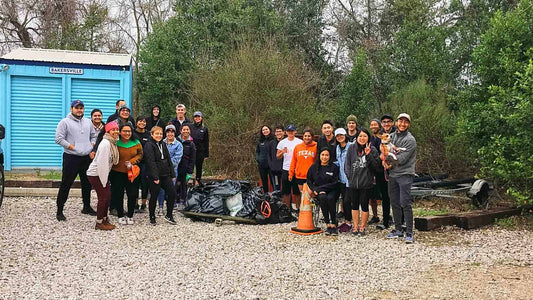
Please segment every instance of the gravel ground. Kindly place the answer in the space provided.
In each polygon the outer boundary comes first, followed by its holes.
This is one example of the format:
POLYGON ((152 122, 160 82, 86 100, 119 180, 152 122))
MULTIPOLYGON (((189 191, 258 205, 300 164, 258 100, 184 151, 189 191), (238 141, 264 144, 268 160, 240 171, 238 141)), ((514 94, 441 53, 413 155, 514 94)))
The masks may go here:
POLYGON ((415 234, 416 243, 411 245, 385 238, 386 232, 371 230, 366 237, 354 237, 344 234, 337 237, 318 235, 304 237, 288 233, 292 224, 257 226, 232 224, 226 221, 220 228, 208 223, 195 222, 176 214, 178 225, 172 226, 159 217, 156 227, 148 225, 148 214, 138 214, 133 217, 137 224, 132 226, 118 225, 116 230, 105 232, 94 230, 95 217, 81 215, 81 199, 69 198, 65 212, 68 222, 55 221, 55 198, 6 198, 0 210, 0 261, 0 299, 92 298, 141 299, 209 299, 311 299, 326 298, 347 299, 378 298, 401 299, 421 298, 442 299, 469 298, 492 298, 531 299, 533 250, 533 233, 529 231, 510 231, 490 229, 467 231, 450 228, 436 232, 415 234), (492 275, 498 276, 498 289, 489 293, 477 293, 475 289, 494 288, 492 275), (500 272, 486 273, 495 268, 505 268, 511 276, 505 277, 500 272), (526 288, 517 288, 509 282, 518 283, 526 288))

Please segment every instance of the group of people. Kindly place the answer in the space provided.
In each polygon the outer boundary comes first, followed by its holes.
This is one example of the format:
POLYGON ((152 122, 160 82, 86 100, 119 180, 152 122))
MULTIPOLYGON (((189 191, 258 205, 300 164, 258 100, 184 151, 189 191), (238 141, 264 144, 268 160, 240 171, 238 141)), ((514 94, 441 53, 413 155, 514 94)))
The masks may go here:
POLYGON ((101 230, 111 230, 116 227, 109 220, 110 211, 116 213, 120 225, 132 225, 134 212, 144 212, 148 201, 149 221, 151 225, 156 225, 156 208, 158 204, 162 213, 163 201, 167 201, 165 220, 171 224, 177 224, 172 214, 176 203, 183 208, 187 195, 187 182, 196 168, 195 181, 199 184, 201 180, 203 162, 209 155, 209 136, 208 129, 203 123, 203 113, 198 111, 193 114, 193 122, 186 117, 186 107, 182 104, 176 105, 176 117, 166 123, 160 118, 162 108, 157 105, 152 107, 150 117, 138 116, 134 121, 131 111, 124 100, 117 100, 116 105, 116 112, 107 118, 107 122, 103 122, 103 115, 101 109, 92 109, 90 120, 84 117, 84 103, 80 100, 76 100, 71 103, 70 112, 57 126, 55 137, 56 143, 64 147, 62 170, 62 179, 57 198, 57 210, 56 217, 58 221, 65 221, 64 208, 71 187, 75 179, 79 175, 81 185, 83 204, 82 213, 97 216, 95 228, 101 230), (98 202, 96 212, 90 205, 91 188, 96 191, 98 202), (127 210, 124 209, 124 192, 127 196, 127 210), (138 203, 139 188, 141 191, 141 203, 138 203))
POLYGON ((404 238, 406 243, 414 243, 413 228, 413 217, 410 191, 415 173, 416 151, 416 140, 409 131, 411 117, 404 112, 395 119, 389 114, 385 114, 379 119, 372 119, 368 130, 357 125, 357 118, 353 114, 347 117, 345 127, 335 128, 332 122, 328 120, 323 121, 321 128, 322 134, 315 143, 313 133, 309 128, 303 131, 302 139, 296 137, 296 125, 276 126, 274 131, 267 125, 261 126, 259 134, 260 138, 256 148, 255 155, 264 193, 269 192, 269 181, 275 191, 281 192, 283 202, 293 210, 297 211, 304 185, 307 184, 313 195, 320 205, 326 225, 325 235, 336 235, 340 232, 350 232, 354 235, 365 236, 368 223, 380 223, 377 211, 378 202, 381 201, 383 210, 382 224, 376 225, 378 229, 388 229, 393 221, 390 215, 391 203, 395 228, 388 234, 386 238, 404 238), (386 156, 381 150, 382 138, 386 135, 394 147, 392 154, 386 156), (338 227, 338 217, 344 217, 345 222, 338 227), (372 207, 373 217, 369 220, 369 207, 372 207), (337 202, 342 199, 339 204, 339 215, 337 211, 337 202))

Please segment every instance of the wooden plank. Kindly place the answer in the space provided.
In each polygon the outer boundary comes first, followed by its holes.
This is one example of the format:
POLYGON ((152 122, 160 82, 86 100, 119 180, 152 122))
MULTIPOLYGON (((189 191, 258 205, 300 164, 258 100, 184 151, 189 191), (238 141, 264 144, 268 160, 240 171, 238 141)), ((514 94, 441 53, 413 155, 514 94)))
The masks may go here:
POLYGON ((457 226, 464 229, 472 229, 477 228, 491 224, 497 219, 506 218, 512 216, 521 214, 521 208, 499 208, 495 209, 481 211, 475 211, 466 213, 458 214, 457 217, 457 226))
POLYGON ((227 215, 208 214, 195 212, 184 211, 182 212, 185 216, 190 217, 198 217, 214 219, 220 219, 234 221, 237 223, 256 224, 258 223, 253 219, 244 218, 240 217, 234 217, 227 215))
POLYGON ((457 221, 457 217, 454 215, 443 215, 439 216, 432 216, 418 217, 414 218, 415 228, 420 231, 429 231, 434 230, 443 226, 452 226, 456 225, 457 221))

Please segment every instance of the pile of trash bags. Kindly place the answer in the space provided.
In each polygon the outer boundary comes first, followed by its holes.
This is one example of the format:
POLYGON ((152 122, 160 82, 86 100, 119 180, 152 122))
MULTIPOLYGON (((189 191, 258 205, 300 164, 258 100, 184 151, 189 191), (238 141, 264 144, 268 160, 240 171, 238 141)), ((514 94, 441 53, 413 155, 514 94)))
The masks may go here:
POLYGON ((240 181, 226 180, 222 182, 209 182, 202 185, 198 185, 189 190, 185 207, 185 211, 200 213, 222 215, 255 219, 258 224, 270 224, 292 222, 294 219, 291 214, 289 208, 281 201, 281 197, 279 193, 269 194, 263 194, 260 187, 253 188, 250 183, 246 181, 240 181))

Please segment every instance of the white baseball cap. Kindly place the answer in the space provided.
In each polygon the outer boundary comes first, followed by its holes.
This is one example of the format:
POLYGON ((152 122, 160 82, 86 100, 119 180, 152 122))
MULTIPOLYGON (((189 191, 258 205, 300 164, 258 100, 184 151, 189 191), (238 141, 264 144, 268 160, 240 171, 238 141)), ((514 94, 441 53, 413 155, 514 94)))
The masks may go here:
POLYGON ((335 136, 340 135, 338 134, 346 135, 346 132, 344 128, 339 128, 335 130, 335 136))
POLYGON ((411 117, 406 113, 401 113, 397 118, 398 121, 400 118, 404 118, 408 119, 409 122, 411 122, 411 117))

